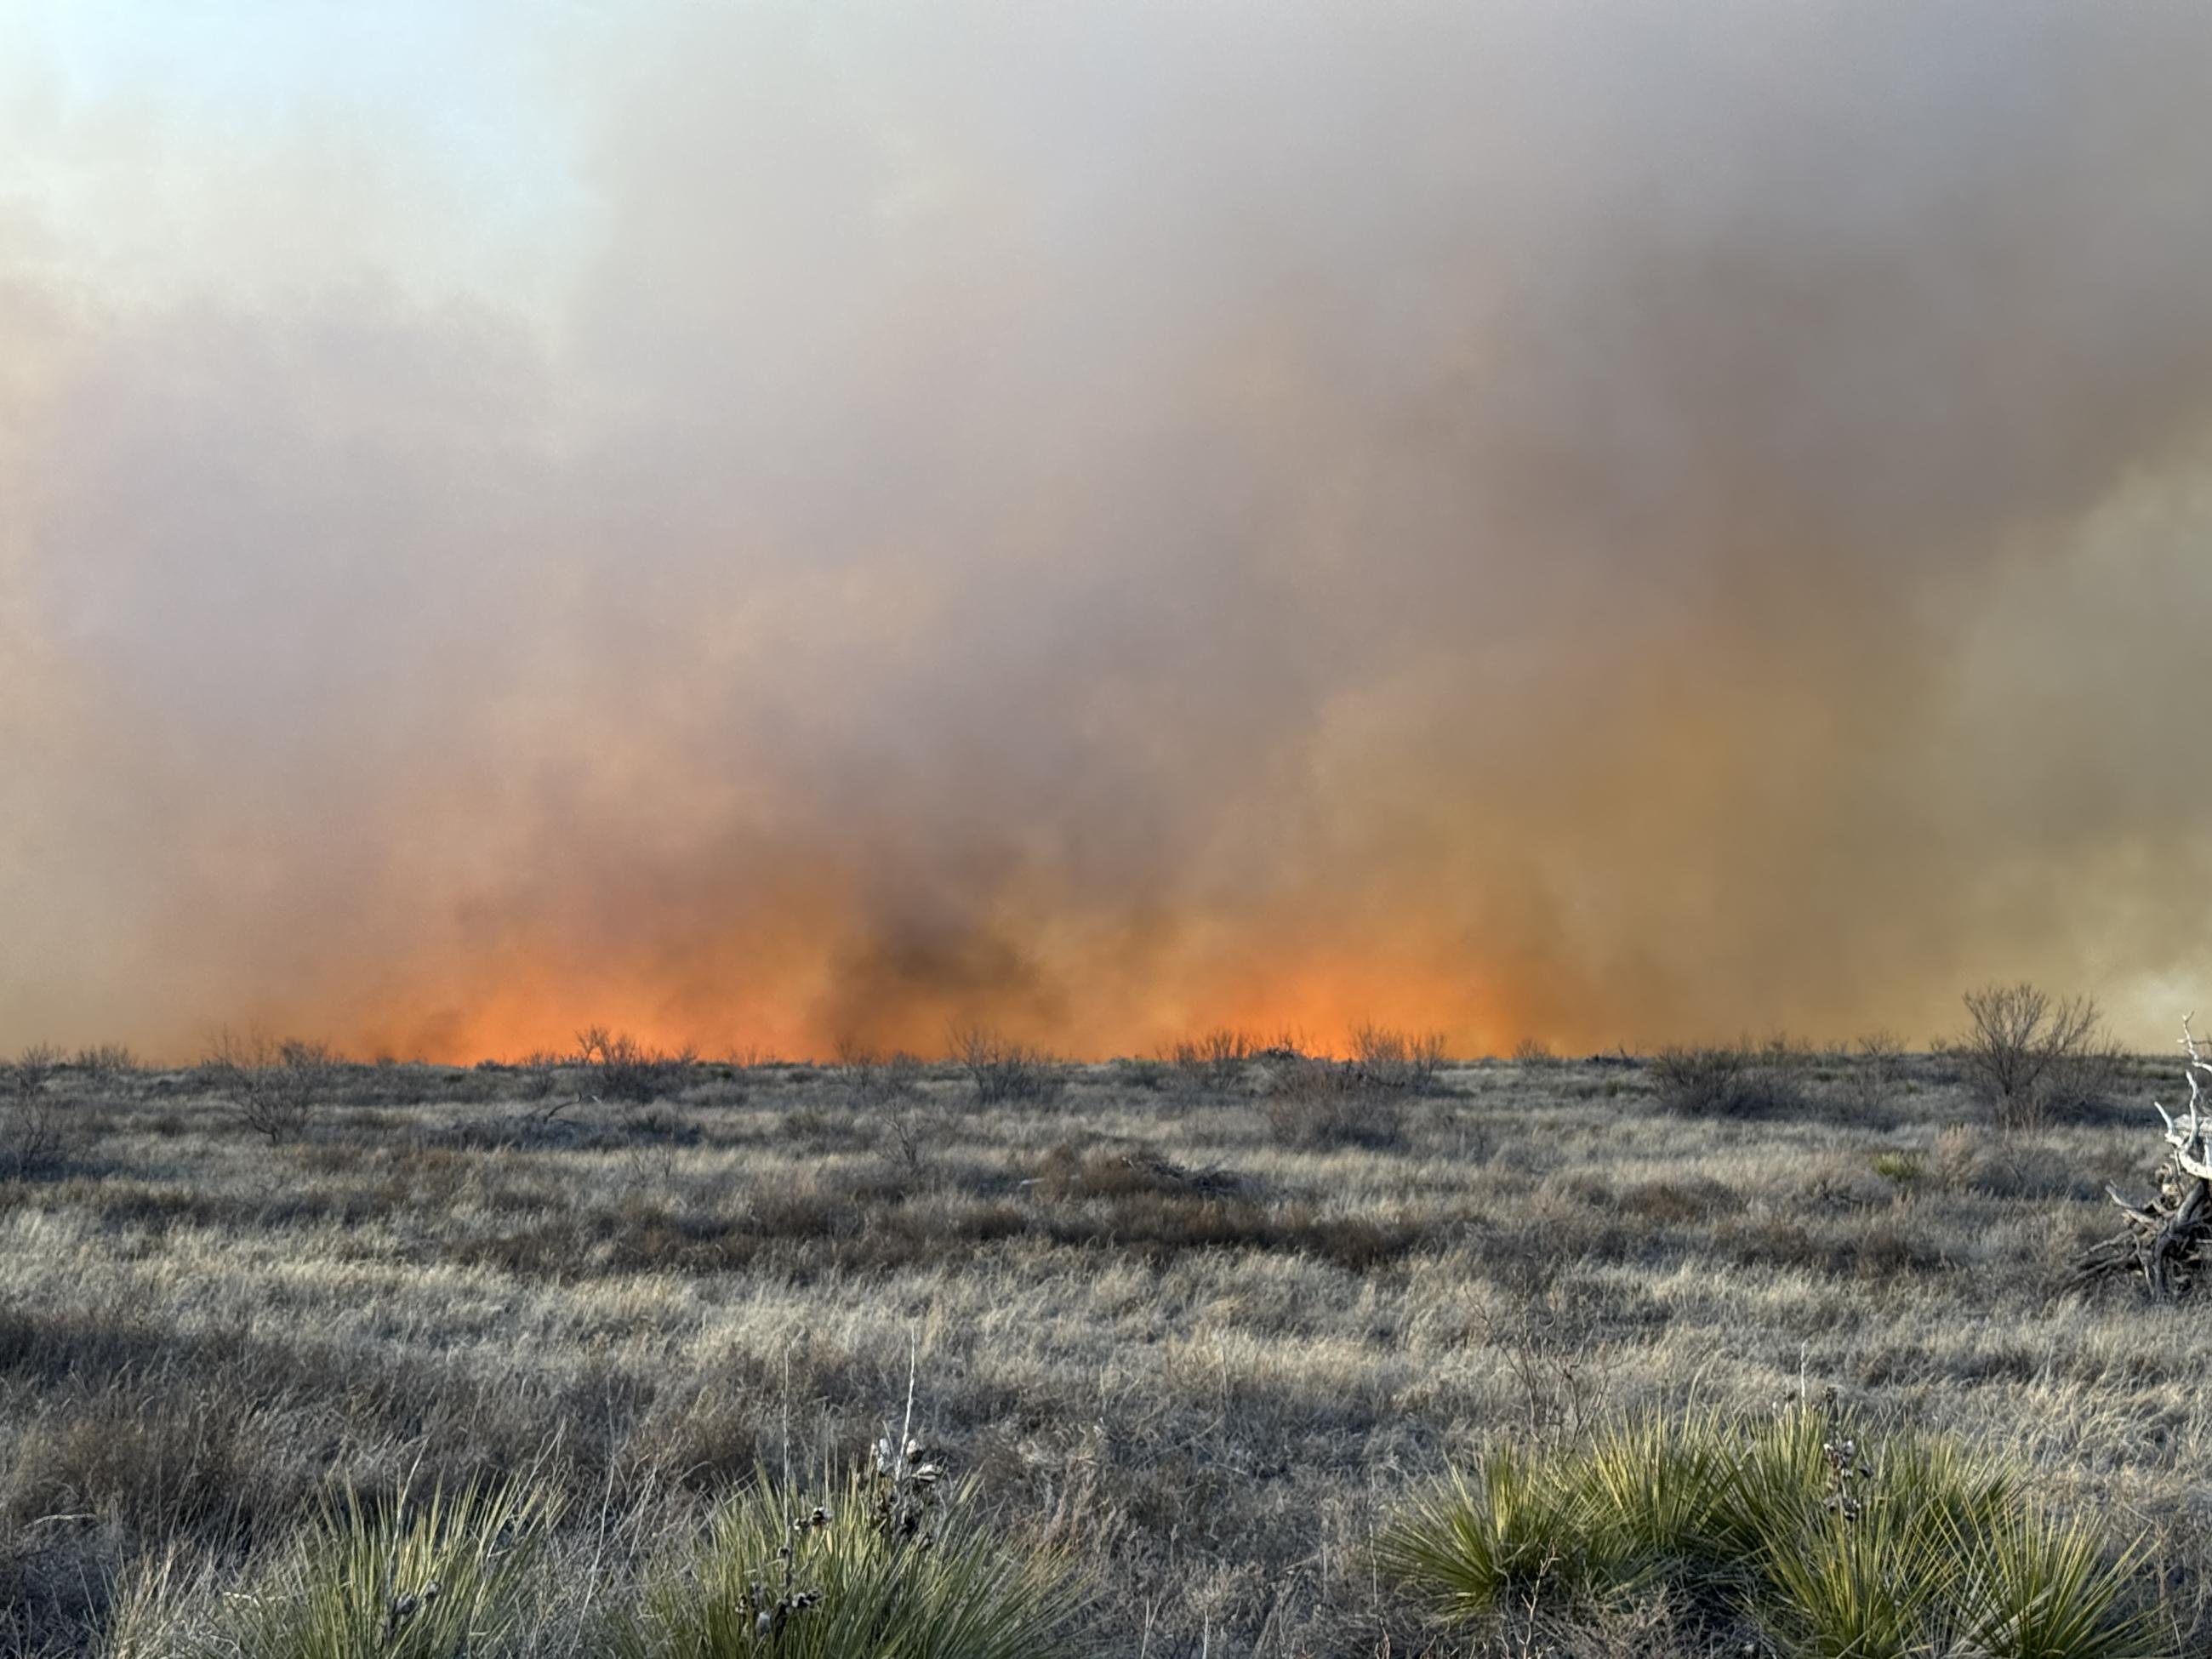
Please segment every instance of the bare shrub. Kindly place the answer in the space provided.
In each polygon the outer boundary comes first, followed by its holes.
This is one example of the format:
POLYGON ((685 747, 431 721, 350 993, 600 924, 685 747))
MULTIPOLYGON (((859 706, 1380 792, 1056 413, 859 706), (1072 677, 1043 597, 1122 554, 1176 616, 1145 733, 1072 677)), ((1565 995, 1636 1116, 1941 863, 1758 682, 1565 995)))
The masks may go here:
POLYGON ((1649 1068, 1659 1103, 1667 1110, 1690 1115, 1751 1118, 1788 1114, 1804 1107, 1802 1054, 1780 1038, 1756 1050, 1748 1045, 1668 1048, 1653 1058, 1649 1068))
POLYGON ((975 1083, 978 1103, 1041 1103, 1057 1097, 1065 1089, 1066 1079, 1062 1064, 1049 1054, 1009 1040, 979 1026, 954 1031, 951 1042, 951 1054, 975 1083))
POLYGON ((1990 1109, 1998 1127, 2011 1131, 2040 1127, 2057 1115, 2094 1103, 2112 1087, 2122 1056, 2105 1034, 2101 1012, 2093 998, 2055 998, 2029 982, 1991 986, 1966 993, 1962 999, 1969 1015, 1969 1030, 1948 1046, 1967 1088, 1990 1109))
POLYGON ((527 1054, 515 1062, 516 1093, 525 1101, 543 1101, 551 1096, 559 1085, 562 1069, 567 1062, 566 1056, 543 1050, 527 1054))
POLYGON ((46 1045, 34 1045, 23 1049, 15 1059, 0 1065, 0 1172, 19 1179, 41 1171, 58 1158, 65 1149, 70 1123, 64 1103, 54 1096, 51 1086, 63 1060, 58 1050, 46 1045))
POLYGON ((296 1039, 274 1040, 256 1030, 240 1035, 226 1029, 216 1036, 198 1070, 200 1085, 207 1091, 228 1097, 240 1121, 273 1142, 303 1133, 317 1108, 328 1101, 337 1084, 340 1061, 327 1044, 296 1039))
POLYGON ((1350 1064, 1364 1080, 1377 1089, 1398 1092, 1426 1093, 1435 1088, 1445 1056, 1444 1039, 1440 1033, 1409 1034, 1371 1024, 1362 1024, 1349 1033, 1350 1064))
POLYGON ((1551 1067, 1560 1064, 1559 1057, 1547 1042, 1533 1036, 1525 1036, 1516 1042, 1510 1057, 1517 1064, 1528 1067, 1551 1067))
POLYGON ((90 1085, 108 1086, 137 1070, 138 1060, 129 1046, 116 1042, 81 1047, 71 1058, 70 1064, 90 1085))
POLYGON ((1170 1058, 1127 1056, 1115 1058, 1111 1063, 1112 1075, 1117 1083, 1126 1087, 1148 1092, 1158 1092, 1168 1087, 1179 1076, 1170 1058))
POLYGON ((1905 1059, 1902 1041, 1887 1030, 1880 1030, 1858 1038, 1843 1080, 1841 1093, 1845 1103, 1863 1114, 1874 1115, 1887 1111, 1893 1105, 1904 1083, 1905 1059))
POLYGON ((876 1121, 894 1145, 900 1161, 911 1171, 919 1171, 925 1164, 934 1127, 922 1086, 923 1064, 916 1056, 901 1050, 884 1060, 871 1050, 852 1043, 839 1044, 840 1066, 855 1105, 876 1121))
POLYGON ((1267 1082, 1263 1109, 1271 1133, 1279 1144, 1302 1150, 1324 1150, 1353 1146, 1383 1149, 1402 1146, 1405 1133, 1401 1092, 1377 1085, 1354 1064, 1303 1056, 1273 1069, 1267 1082))
POLYGON ((14 1060, 0 1066, 0 1087, 17 1097, 34 1096, 44 1092, 64 1062, 61 1051, 49 1045, 37 1044, 25 1048, 14 1060))
POLYGON ((643 1105, 678 1094, 692 1084, 697 1067, 696 1051, 688 1047, 671 1053, 647 1046, 630 1035, 593 1025, 579 1032, 574 1064, 585 1073, 584 1093, 601 1101, 643 1105))
POLYGON ((841 1072, 857 1103, 873 1107, 920 1097, 925 1066, 918 1057, 901 1049, 885 1059, 870 1048, 848 1042, 838 1045, 838 1060, 841 1072))
POLYGON ((1194 1092, 1227 1094, 1243 1085, 1249 1063, 1258 1051, 1258 1045, 1249 1034, 1230 1028, 1218 1028, 1194 1039, 1179 1041, 1169 1049, 1166 1057, 1181 1085, 1194 1092))

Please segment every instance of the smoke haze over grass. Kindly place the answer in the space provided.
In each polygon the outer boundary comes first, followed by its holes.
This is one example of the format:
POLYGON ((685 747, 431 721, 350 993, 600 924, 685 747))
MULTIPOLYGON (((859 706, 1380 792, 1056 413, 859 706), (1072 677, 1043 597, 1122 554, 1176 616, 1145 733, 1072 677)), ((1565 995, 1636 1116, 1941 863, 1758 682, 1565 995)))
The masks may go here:
POLYGON ((173 11, 97 23, 51 4, 0 29, 0 1041, 122 1037, 161 1052, 240 1018, 448 1057, 539 1047, 602 1019, 672 1042, 938 1047, 955 1023, 1098 1052, 1224 1021, 1332 1034, 1370 1015, 1500 1048, 1526 1031, 1571 1046, 1764 1027, 1948 1029, 1961 985, 2026 975, 2102 994, 2130 1036, 2157 1041, 2188 989, 2209 884, 2191 649, 2211 611, 2212 16, 2187 7, 1991 3, 1948 6, 682 6, 173 11))

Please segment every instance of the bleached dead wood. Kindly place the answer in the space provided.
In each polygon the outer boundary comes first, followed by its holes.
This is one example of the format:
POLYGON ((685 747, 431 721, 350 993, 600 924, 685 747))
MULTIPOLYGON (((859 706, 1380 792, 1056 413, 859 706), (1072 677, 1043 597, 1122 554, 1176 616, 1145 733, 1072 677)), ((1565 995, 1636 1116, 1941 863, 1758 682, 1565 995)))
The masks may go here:
POLYGON ((2076 1265, 2082 1279, 2140 1273, 2152 1295, 2165 1301, 2185 1296, 2205 1263, 2212 1237, 2212 1120, 2206 1117, 2207 1083, 2212 1081, 2212 1066, 2191 1028, 2192 1017, 2184 1018, 2181 1044, 2187 1056, 2185 1073, 2190 1091, 2189 1109, 2179 1121, 2160 1103, 2153 1103, 2163 1122, 2167 1153, 2155 1171, 2156 1194, 2141 1206, 2109 1187, 2106 1190, 2126 1222, 2124 1231, 2084 1252, 2076 1265))

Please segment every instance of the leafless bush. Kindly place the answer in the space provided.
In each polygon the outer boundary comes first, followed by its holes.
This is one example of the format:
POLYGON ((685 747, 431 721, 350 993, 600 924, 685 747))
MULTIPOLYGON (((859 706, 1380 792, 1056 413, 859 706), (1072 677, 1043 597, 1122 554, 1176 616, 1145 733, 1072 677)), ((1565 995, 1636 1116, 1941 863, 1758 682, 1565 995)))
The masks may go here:
POLYGON ((670 1053, 650 1048, 627 1033, 613 1032, 604 1027, 590 1026, 578 1033, 574 1064, 585 1073, 583 1092, 599 1100, 641 1105, 681 1093, 694 1079, 697 1064, 696 1052, 689 1047, 670 1053))
POLYGON ((1689 1115, 1747 1118, 1784 1115, 1804 1107, 1802 1053, 1778 1037, 1761 1049, 1748 1045, 1667 1048, 1652 1059, 1649 1068, 1659 1103, 1666 1109, 1689 1115))
POLYGON ((1066 1079, 1061 1063, 1048 1053, 1007 1040, 979 1026, 955 1031, 951 1038, 951 1054, 974 1081, 979 1103, 1040 1103, 1055 1098, 1065 1089, 1066 1079))
POLYGON ((1868 1034, 1856 1042, 1841 1083, 1840 1094, 1846 1105, 1864 1115, 1874 1115, 1887 1111, 1894 1103, 1904 1083, 1905 1057, 1902 1041, 1885 1029, 1868 1034))
POLYGON ((303 1133, 316 1109, 331 1097, 337 1081, 340 1061, 326 1044, 297 1039, 273 1040, 260 1032, 235 1033, 225 1029, 213 1040, 198 1071, 202 1088, 228 1098, 240 1122, 273 1142, 303 1133))
POLYGON ((863 1046, 845 1042, 838 1044, 838 1063, 842 1078, 858 1103, 872 1106, 920 1097, 924 1068, 921 1059, 901 1049, 886 1058, 863 1046))
POLYGON ((1562 1063, 1549 1045, 1534 1036, 1526 1036, 1520 1039, 1512 1051, 1511 1057, 1515 1062, 1527 1067, 1552 1067, 1562 1063))
POLYGON ((49 1045, 39 1044, 25 1048, 13 1060, 0 1066, 0 1088, 18 1097, 34 1096, 44 1092, 64 1063, 62 1051, 49 1045))
POLYGON ((1259 1047, 1249 1034, 1230 1028, 1218 1028, 1194 1039, 1180 1041, 1172 1045, 1165 1056, 1180 1084, 1193 1092, 1220 1094, 1236 1090, 1244 1083, 1249 1066, 1259 1047))
POLYGON ((1156 1056, 1119 1056, 1111 1062, 1112 1075, 1116 1082, 1125 1087, 1148 1092, 1159 1092, 1180 1078, 1171 1058, 1156 1056))
POLYGON ((1269 1072, 1263 1108, 1272 1135, 1280 1144, 1306 1151, 1346 1147, 1391 1148, 1404 1140, 1403 1108, 1400 1091, 1378 1085, 1354 1064, 1302 1056, 1269 1072))
POLYGON ((2105 1034, 2099 1006, 2090 997, 2057 998, 2024 981, 1967 992, 1962 999, 1969 1015, 1969 1030, 1948 1046, 1967 1087, 1990 1109, 1999 1127, 2015 1131, 2039 1127, 2056 1115, 2094 1102, 2112 1086, 2122 1054, 2105 1034))
POLYGON ((70 1066, 82 1076, 86 1082, 95 1086, 107 1086, 136 1071, 139 1064, 131 1048, 119 1042, 86 1046, 77 1050, 70 1061, 70 1066))
POLYGON ((922 1169, 933 1134, 933 1116, 922 1086, 923 1064, 917 1057, 901 1050, 885 1060, 865 1047, 848 1042, 839 1044, 839 1065, 855 1105, 874 1119, 894 1144, 898 1158, 910 1171, 922 1169))
POLYGON ((1397 1092, 1422 1093, 1434 1089, 1445 1057, 1444 1040, 1440 1033, 1408 1034, 1370 1024, 1362 1024, 1350 1033, 1351 1065, 1365 1082, 1377 1089, 1397 1092))
POLYGON ((69 1121, 64 1104, 55 1097, 50 1087, 63 1061, 60 1051, 46 1045, 34 1045, 23 1049, 14 1060, 0 1064, 0 1172, 18 1179, 37 1173, 61 1156, 68 1136, 69 1121))
POLYGON ((1604 1371, 1604 1352, 1540 1299, 1531 1299, 1509 1316, 1486 1314, 1478 1317, 1486 1344, 1492 1348, 1517 1406, 1516 1415, 1528 1444, 1540 1446, 1565 1445, 1583 1436, 1600 1411, 1611 1379, 1604 1371))
POLYGON ((568 1063, 567 1057, 548 1051, 540 1050, 526 1054, 515 1062, 516 1091, 520 1098, 529 1101, 542 1101, 551 1096, 559 1085, 562 1069, 568 1063))

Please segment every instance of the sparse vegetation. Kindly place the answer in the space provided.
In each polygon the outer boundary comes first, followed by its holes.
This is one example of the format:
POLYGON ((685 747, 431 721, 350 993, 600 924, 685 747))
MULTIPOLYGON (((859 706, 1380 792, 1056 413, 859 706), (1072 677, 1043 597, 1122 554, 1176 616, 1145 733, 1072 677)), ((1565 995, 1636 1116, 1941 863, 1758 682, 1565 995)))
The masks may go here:
POLYGON ((299 1136, 318 1108, 326 1104, 334 1091, 339 1066, 337 1056, 324 1043, 297 1039, 274 1040, 259 1032, 236 1033, 225 1030, 213 1040, 198 1070, 203 1087, 228 1099, 239 1121, 271 1141, 299 1136))
POLYGON ((71 1058, 70 1065, 88 1085, 97 1088, 114 1084, 137 1069, 137 1059, 128 1047, 116 1042, 81 1047, 71 1058))
POLYGON ((1166 1055, 1178 1080, 1188 1091, 1201 1094, 1228 1094, 1242 1087, 1246 1080, 1248 1069, 1260 1046, 1245 1032, 1229 1028, 1218 1028, 1198 1037, 1176 1042, 1166 1055))
POLYGON ((0 1174, 20 1179, 46 1171, 62 1154, 71 1135, 67 1105, 55 1097, 52 1085, 62 1061, 59 1051, 42 1044, 22 1049, 12 1061, 0 1063, 0 1174))
POLYGON ((2098 1098, 2112 1086, 2120 1055, 2104 1033, 2101 1012, 2094 1000, 2086 997, 2055 998, 2028 982, 1988 986, 1964 995, 1970 1027, 1949 1050, 1973 1090, 2002 1129, 2027 1131, 2098 1098))
POLYGON ((1436 1088, 1447 1054, 1441 1033, 1408 1034, 1367 1023, 1353 1029, 1349 1040, 1350 1066, 1361 1082, 1372 1088, 1402 1093, 1425 1093, 1436 1088))
POLYGON ((1049 1054, 977 1026, 956 1031, 951 1037, 951 1051, 975 1085, 976 1103, 986 1106, 1009 1103, 1038 1103, 1057 1097, 1066 1084, 1065 1066, 1049 1054))
POLYGON ((581 1091, 597 1101, 644 1106, 679 1094, 692 1084, 698 1066, 696 1052, 688 1048, 670 1054, 649 1047, 630 1035, 592 1025, 578 1033, 572 1064, 581 1073, 581 1091))
POLYGON ((1785 1115, 1802 1109, 1807 1103, 1802 1080, 1806 1056, 1783 1039, 1778 1039, 1760 1048, 1747 1044, 1665 1048, 1652 1059, 1648 1069, 1660 1104, 1669 1111, 1698 1116, 1756 1118, 1785 1115))
MULTIPOLYGON (((167 1659, 237 1651, 254 1609, 301 1611, 349 1527, 422 1516, 429 1494, 539 1493, 545 1520, 519 1591, 507 1650, 566 1659, 688 1641, 670 1594, 688 1565, 755 1618, 787 1596, 769 1548, 713 1543, 748 1501, 781 1526, 820 1505, 843 1522, 843 1471, 862 1468, 921 1347, 915 1434, 964 1493, 958 1514, 1017 1579, 1038 1559, 1097 1588, 1066 1602, 1069 1641, 1096 1654, 1709 1659, 1755 1639, 1775 1659, 1820 1650, 1778 1602, 1675 1573, 1520 1576, 1480 1627, 1443 1638, 1373 1551, 1447 1467, 1565 1468, 1623 1424, 1680 1424, 1686 1399, 1744 1426, 1807 1376, 1842 1386, 1863 1444, 1953 1442, 2021 1472, 2051 1527, 2121 1512, 2149 1528, 2167 1653, 2201 1651, 2212 1553, 2199 1516, 2202 1394, 2212 1332, 2148 1316, 2125 1282, 2075 1287, 2075 1256, 2113 1224, 2104 1182, 2139 1192, 2148 1138, 2131 1113, 1996 1135, 1962 1079, 1922 1055, 1898 1057, 1889 1104, 1871 1117, 1856 1100, 1853 1052, 1796 1060, 1800 1106, 1760 1118, 1665 1113, 1652 1067, 1592 1061, 1455 1064, 1401 1088, 1283 1042, 1256 1049, 1232 1089, 1151 1088, 1126 1067, 1058 1066, 1043 1098, 984 1101, 963 1060, 698 1067, 687 1091, 649 1103, 591 1097, 574 1056, 495 1068, 333 1064, 304 1134, 246 1131, 222 1071, 127 1071, 93 1096, 69 1066, 46 1073, 43 1096, 97 1124, 97 1161, 67 1155, 0 1193, 0 1652, 167 1659), (911 1158, 886 1118, 912 1108, 920 1139, 911 1158)), ((2100 1544, 2045 1576, 2091 1583, 2112 1562, 2100 1544)), ((1993 1543, 1980 1570, 2027 1583, 1993 1543)), ((811 1638, 791 1611, 775 1651, 811 1638)))
POLYGON ((1376 1081, 1353 1064, 1299 1054, 1273 1065, 1263 1090, 1265 1115, 1278 1144, 1306 1151, 1358 1147, 1385 1149, 1402 1143, 1405 1112, 1400 1091, 1376 1081))

